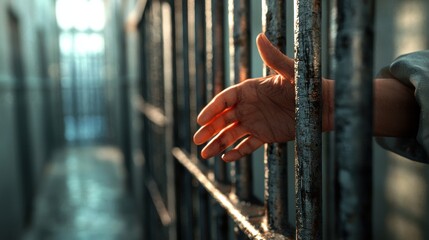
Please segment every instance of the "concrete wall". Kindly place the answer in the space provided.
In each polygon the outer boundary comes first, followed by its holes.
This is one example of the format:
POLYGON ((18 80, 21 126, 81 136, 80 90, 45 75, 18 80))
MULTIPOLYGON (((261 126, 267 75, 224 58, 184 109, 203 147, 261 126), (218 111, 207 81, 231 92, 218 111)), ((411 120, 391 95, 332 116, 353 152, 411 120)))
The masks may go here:
POLYGON ((51 93, 54 88, 58 87, 58 44, 57 44, 54 1, 20 0, 16 1, 0 0, 0 28, 2 33, 0 37, 0 146, 0 239, 17 239, 24 227, 30 221, 34 194, 37 190, 43 167, 52 152, 54 145, 60 144, 62 132, 59 121, 53 121, 53 116, 58 115, 59 95, 51 93), (13 33, 12 24, 17 22, 16 35, 19 39, 12 40, 13 33), (19 54, 20 61, 13 61, 13 54, 19 54), (18 46, 22 50, 17 53, 14 46, 18 46), (16 68, 18 62, 20 66, 16 68))

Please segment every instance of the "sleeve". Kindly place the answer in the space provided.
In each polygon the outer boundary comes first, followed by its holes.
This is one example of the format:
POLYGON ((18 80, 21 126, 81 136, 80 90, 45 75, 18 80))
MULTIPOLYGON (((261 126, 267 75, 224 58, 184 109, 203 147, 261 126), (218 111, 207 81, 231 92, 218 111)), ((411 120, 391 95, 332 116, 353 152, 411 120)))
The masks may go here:
POLYGON ((429 163, 429 50, 425 50, 404 55, 399 57, 388 67, 382 69, 378 75, 378 77, 388 77, 396 79, 411 88, 415 89, 414 95, 415 93, 416 100, 420 107, 419 126, 417 135, 415 139, 403 138, 381 137, 376 138, 377 142, 384 148, 391 151, 413 160, 425 163, 429 163))

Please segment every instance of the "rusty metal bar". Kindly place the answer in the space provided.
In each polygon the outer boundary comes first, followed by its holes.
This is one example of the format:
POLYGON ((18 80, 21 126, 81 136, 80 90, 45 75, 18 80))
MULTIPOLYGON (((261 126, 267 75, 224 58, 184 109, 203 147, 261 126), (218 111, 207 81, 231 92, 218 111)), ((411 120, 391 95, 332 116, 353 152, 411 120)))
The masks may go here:
POLYGON ((296 178, 295 182, 296 204, 296 239, 321 239, 322 235, 322 190, 321 145, 321 93, 321 76, 320 59, 321 51, 320 47, 321 37, 321 7, 320 0, 297 0, 296 7, 297 14, 296 19, 295 42, 295 74, 296 106, 296 141, 295 150, 296 154, 295 165, 295 172, 296 178))
POLYGON ((173 148, 172 153, 175 157, 206 189, 219 204, 226 210, 237 225, 249 238, 256 239, 286 239, 290 240, 292 239, 285 236, 268 231, 265 225, 264 208, 261 206, 250 205, 239 201, 234 194, 231 194, 230 187, 227 185, 220 184, 212 180, 208 177, 209 173, 208 169, 204 165, 190 157, 188 153, 179 148, 173 148))
POLYGON ((338 0, 338 32, 336 46, 336 56, 337 64, 335 91, 335 123, 336 135, 335 140, 336 160, 338 169, 337 176, 338 185, 337 220, 339 239, 372 239, 372 209, 371 204, 372 194, 372 112, 373 84, 372 80, 373 50, 373 37, 374 1, 364 1, 338 0))
MULTIPOLYGON (((233 5, 233 25, 234 59, 234 82, 237 83, 244 81, 250 77, 250 58, 251 60, 250 51, 250 0, 234 0, 233 5)), ((235 162, 235 191, 240 200, 245 201, 249 201, 253 198, 252 179, 252 161, 251 154, 235 162)))
MULTIPOLYGON (((288 207, 287 184, 287 143, 273 143, 266 146, 265 171, 265 192, 266 212, 269 229, 285 235, 290 234, 288 224, 288 207)), ((270 41, 284 53, 286 52, 286 4, 285 0, 266 0, 265 3, 267 8, 265 24, 265 34, 270 41)), ((276 74, 273 70, 267 68, 267 75, 276 74)))

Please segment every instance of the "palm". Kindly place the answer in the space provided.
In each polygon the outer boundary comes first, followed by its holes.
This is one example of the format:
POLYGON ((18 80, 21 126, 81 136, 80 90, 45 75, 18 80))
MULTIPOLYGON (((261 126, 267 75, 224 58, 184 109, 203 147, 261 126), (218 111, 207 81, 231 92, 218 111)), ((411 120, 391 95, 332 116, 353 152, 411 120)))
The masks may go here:
POLYGON ((293 60, 280 53, 268 40, 265 36, 259 35, 257 42, 260 54, 266 65, 275 70, 279 74, 263 78, 250 79, 226 89, 215 97, 201 112, 197 121, 202 126, 194 136, 194 143, 199 144, 208 143, 201 153, 204 158, 208 158, 217 155, 236 142, 242 140, 239 144, 223 156, 224 161, 234 161, 247 154, 251 153, 265 143, 282 142, 293 139, 295 135, 294 118, 295 99, 293 77, 293 60))
POLYGON ((235 108, 237 120, 249 135, 251 135, 265 143, 280 142, 288 141, 293 139, 295 135, 294 120, 295 115, 294 110, 295 106, 294 101, 295 96, 294 91, 294 86, 289 82, 279 75, 275 75, 264 79, 252 79, 242 83, 242 87, 237 89, 238 101, 235 108))

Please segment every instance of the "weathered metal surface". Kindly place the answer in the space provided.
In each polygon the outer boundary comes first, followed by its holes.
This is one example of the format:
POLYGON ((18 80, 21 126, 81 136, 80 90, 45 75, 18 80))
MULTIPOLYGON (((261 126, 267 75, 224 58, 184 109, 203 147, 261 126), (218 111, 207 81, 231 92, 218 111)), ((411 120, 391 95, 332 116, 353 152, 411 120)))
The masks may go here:
POLYGON ((337 177, 338 185, 337 220, 339 239, 372 239, 372 212, 371 208, 372 190, 372 108, 373 89, 372 85, 373 43, 373 21, 374 1, 348 1, 338 1, 338 32, 336 46, 336 56, 337 64, 335 92, 335 126, 336 134, 335 138, 336 146, 337 177))
MULTIPOLYGON (((286 188, 287 190, 287 143, 276 143, 268 145, 266 149, 265 172, 265 196, 267 220, 269 229, 282 234, 287 234, 288 228, 288 199, 286 188)), ((265 24, 265 34, 270 41, 284 53, 286 52, 286 2, 283 0, 266 0, 266 4, 267 8, 265 24)), ((276 74, 273 70, 267 68, 267 75, 276 74)))
POLYGON ((208 177, 209 173, 208 169, 202 164, 192 159, 186 152, 179 148, 173 148, 172 153, 175 157, 206 189, 212 196, 227 212, 241 230, 251 239, 292 239, 292 238, 268 231, 265 218, 264 207, 240 202, 233 193, 231 195, 231 189, 226 185, 215 182, 208 177))
POLYGON ((269 230, 285 235, 290 234, 290 230, 288 220, 288 213, 287 174, 287 143, 275 143, 268 145, 266 150, 265 177, 265 190, 266 212, 269 230))
MULTIPOLYGON (((233 5, 233 25, 234 59, 234 82, 237 83, 244 81, 250 77, 250 0, 234 0, 233 5)), ((246 201, 250 201, 253 195, 252 184, 252 175, 251 154, 235 162, 235 191, 240 200, 246 201)))
POLYGON ((321 9, 320 0, 297 0, 296 7, 297 14, 296 19, 295 42, 295 68, 296 110, 296 142, 295 149, 296 155, 295 166, 296 220, 296 239, 321 239, 322 235, 322 190, 321 145, 321 83, 320 60, 321 48, 320 50, 321 34, 321 9))

